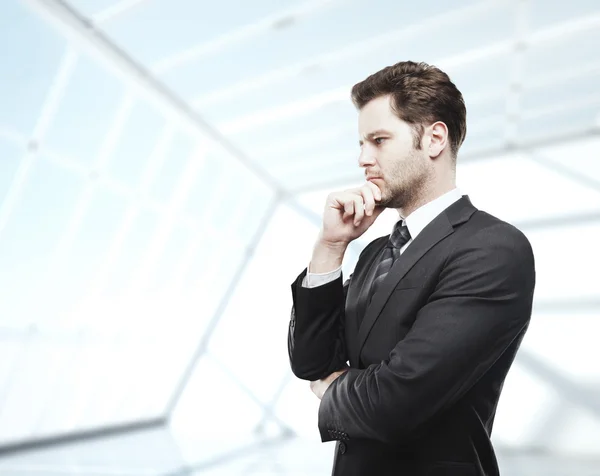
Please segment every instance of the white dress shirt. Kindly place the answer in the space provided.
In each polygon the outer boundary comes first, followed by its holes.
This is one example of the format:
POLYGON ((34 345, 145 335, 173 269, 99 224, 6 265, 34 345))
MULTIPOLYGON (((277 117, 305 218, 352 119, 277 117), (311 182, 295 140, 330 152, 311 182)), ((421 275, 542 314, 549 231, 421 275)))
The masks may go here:
MULTIPOLYGON (((403 219, 408 228, 411 238, 401 249, 400 251, 401 255, 423 229, 441 213, 451 205, 460 199, 463 196, 458 188, 454 189, 417 209, 407 217, 403 219)), ((307 275, 303 279, 302 286, 310 288, 322 285, 337 279, 341 274, 342 266, 332 271, 325 273, 311 273, 309 264, 307 275)))

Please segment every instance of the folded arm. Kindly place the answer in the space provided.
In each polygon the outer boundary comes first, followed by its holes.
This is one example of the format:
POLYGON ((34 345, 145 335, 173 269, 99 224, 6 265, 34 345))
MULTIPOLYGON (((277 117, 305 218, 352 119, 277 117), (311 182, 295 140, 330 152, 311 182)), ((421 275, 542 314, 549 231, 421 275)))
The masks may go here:
POLYGON ((312 381, 321 379, 346 366, 348 358, 346 350, 344 332, 345 304, 347 289, 351 280, 351 276, 342 284, 341 270, 339 276, 330 281, 315 287, 306 287, 306 269, 292 285, 293 304, 288 332, 288 352, 292 371, 299 378, 312 381))
POLYGON ((435 290, 425 306, 418 312, 415 323, 406 337, 395 346, 386 360, 362 370, 350 369, 334 381, 324 394, 319 409, 319 427, 323 441, 330 441, 332 429, 345 432, 351 437, 373 439, 391 443, 404 441, 414 435, 421 426, 430 422, 437 415, 454 404, 482 377, 513 342, 521 337, 529 322, 535 281, 534 259, 529 243, 519 231, 506 225, 498 226, 474 234, 465 246, 448 260, 435 290))

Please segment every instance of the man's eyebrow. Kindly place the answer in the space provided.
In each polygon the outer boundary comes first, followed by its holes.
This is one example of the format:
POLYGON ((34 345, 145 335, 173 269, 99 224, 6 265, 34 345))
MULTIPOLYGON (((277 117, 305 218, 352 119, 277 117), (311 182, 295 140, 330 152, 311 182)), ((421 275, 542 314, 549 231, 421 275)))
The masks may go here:
MULTIPOLYGON (((366 138, 369 140, 373 139, 375 137, 382 135, 391 135, 391 132, 387 131, 383 129, 380 129, 376 130, 367 134, 366 138)), ((362 143, 362 139, 361 140, 360 138, 359 143, 362 143)))
POLYGON ((372 132, 367 135, 367 138, 370 139, 376 136, 383 135, 388 135, 392 134, 390 132, 383 129, 379 129, 377 130, 372 132))

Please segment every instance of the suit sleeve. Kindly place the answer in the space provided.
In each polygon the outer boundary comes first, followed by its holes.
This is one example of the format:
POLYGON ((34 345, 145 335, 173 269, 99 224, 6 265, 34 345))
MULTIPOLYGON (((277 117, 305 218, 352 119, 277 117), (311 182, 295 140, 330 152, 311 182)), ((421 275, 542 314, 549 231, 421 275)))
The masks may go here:
POLYGON ((346 293, 352 278, 352 274, 344 283, 341 273, 338 278, 320 286, 308 288, 301 285, 307 273, 306 268, 291 285, 293 302, 288 332, 288 351, 292 372, 300 379, 315 381, 325 377, 337 370, 347 367, 346 363, 348 359, 345 341, 345 330, 344 326, 346 293))
POLYGON ((437 285, 425 306, 421 308, 409 333, 394 348, 386 360, 363 369, 350 369, 333 382, 324 394, 319 409, 319 425, 322 441, 331 441, 331 429, 345 432, 351 438, 373 439, 392 444, 408 441, 439 414, 457 402, 494 364, 513 342, 518 345, 530 319, 535 281, 534 257, 528 239, 514 227, 504 224, 485 229, 475 234, 448 258, 437 285))
POLYGON ((342 265, 338 268, 330 272, 317 274, 315 273, 310 273, 310 266, 308 269, 307 275, 303 278, 302 283, 302 287, 314 288, 332 281, 336 279, 341 276, 342 270, 342 265))

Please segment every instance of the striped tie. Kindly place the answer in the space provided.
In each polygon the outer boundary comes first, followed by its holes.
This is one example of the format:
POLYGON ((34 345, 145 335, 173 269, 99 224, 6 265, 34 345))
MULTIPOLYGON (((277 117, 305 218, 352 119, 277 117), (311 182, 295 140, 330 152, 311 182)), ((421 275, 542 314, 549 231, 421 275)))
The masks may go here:
POLYGON ((382 258, 376 269, 371 290, 370 298, 372 299, 391 268, 393 264, 400 255, 401 248, 409 241, 411 237, 407 226, 402 224, 404 220, 399 220, 395 225, 392 233, 390 236, 387 244, 383 251, 382 258))

